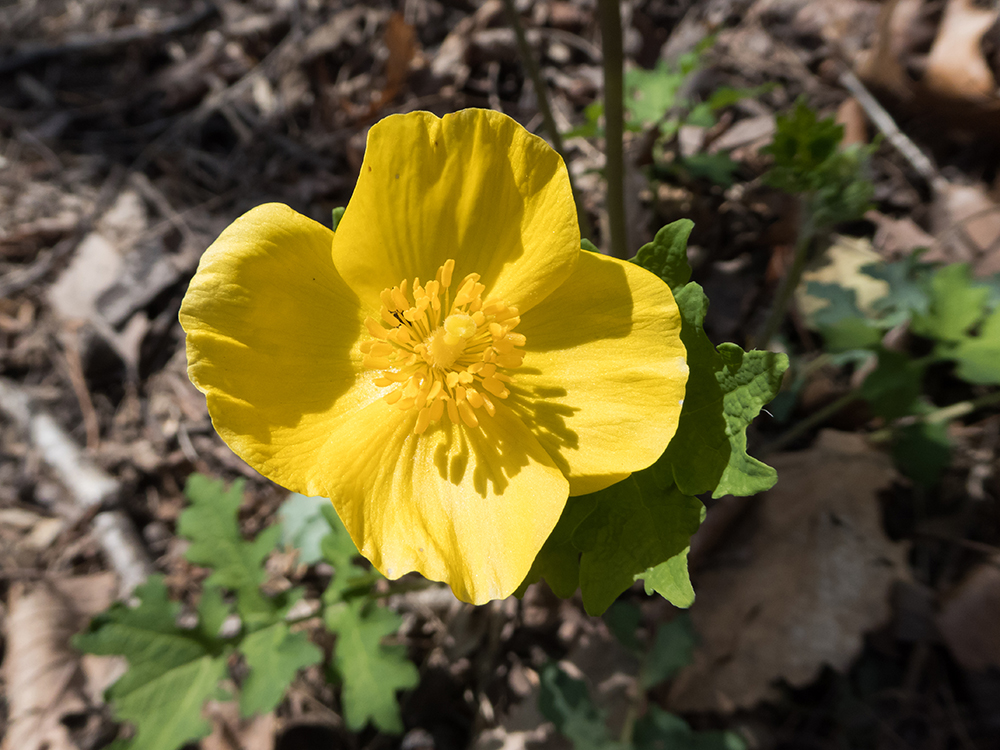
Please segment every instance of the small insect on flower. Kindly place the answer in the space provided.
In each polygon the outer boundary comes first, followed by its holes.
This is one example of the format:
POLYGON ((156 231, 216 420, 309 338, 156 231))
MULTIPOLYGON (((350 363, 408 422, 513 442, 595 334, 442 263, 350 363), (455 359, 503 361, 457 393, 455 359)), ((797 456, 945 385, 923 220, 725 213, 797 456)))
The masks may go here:
POLYGON ((205 253, 181 307, 190 379, 205 393, 215 429, 232 449, 258 471, 293 491, 330 498, 361 553, 391 579, 413 570, 449 584, 460 599, 477 603, 508 596, 521 583, 571 495, 595 492, 655 462, 676 430, 688 372, 676 304, 666 283, 636 265, 582 251, 566 166, 555 151, 504 114, 468 109, 441 119, 424 111, 392 116, 371 127, 360 177, 336 233, 280 204, 262 205, 234 221, 205 253))

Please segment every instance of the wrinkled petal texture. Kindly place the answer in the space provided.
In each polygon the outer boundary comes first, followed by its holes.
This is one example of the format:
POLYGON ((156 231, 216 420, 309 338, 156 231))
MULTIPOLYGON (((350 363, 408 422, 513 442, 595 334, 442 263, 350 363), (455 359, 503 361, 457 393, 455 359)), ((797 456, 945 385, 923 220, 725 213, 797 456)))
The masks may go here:
POLYGON ((266 476, 297 492, 321 495, 314 471, 306 473, 301 468, 313 465, 325 443, 330 421, 379 399, 381 394, 361 368, 357 343, 363 329, 359 300, 337 274, 330 257, 333 231, 281 204, 267 204, 253 209, 229 226, 204 254, 182 304, 179 317, 187 336, 188 377, 206 396, 214 427, 233 451, 266 476))
POLYGON ((685 350, 680 338, 680 314, 669 288, 659 278, 637 265, 583 251, 574 273, 567 282, 525 316, 518 330, 527 337, 525 362, 516 373, 510 403, 569 479, 571 496, 600 490, 657 461, 676 430, 688 375, 685 350))
POLYGON ((487 110, 469 109, 440 118, 425 112, 390 116, 371 127, 360 176, 333 243, 334 260, 339 272, 372 313, 377 314, 379 293, 405 279, 429 280, 448 258, 456 260, 455 279, 478 272, 490 296, 497 296, 524 313, 568 279, 579 256, 580 239, 574 202, 564 162, 552 148, 505 115, 487 110))
POLYGON ((335 426, 317 467, 300 467, 317 475, 362 554, 389 579, 416 570, 429 579, 447 581, 458 598, 477 604, 509 595, 526 576, 536 555, 558 519, 569 493, 567 480, 525 425, 508 410, 498 407, 496 416, 481 415, 481 429, 471 430, 444 421, 420 435, 413 434, 414 415, 386 409, 380 401, 335 426))
POLYGON ((571 495, 597 491, 655 462, 676 430, 687 376, 677 307, 667 285, 638 266, 580 251, 575 209, 564 164, 554 151, 503 114, 468 109, 441 119, 425 112, 391 117, 372 127, 358 185, 336 233, 284 206, 268 203, 234 221, 205 253, 181 307, 191 379, 206 395, 215 430, 237 454, 264 475, 295 492, 331 498, 359 550, 385 575, 393 579, 411 571, 448 583, 459 598, 476 604, 507 596, 521 583, 571 495), (520 308, 525 357, 522 367, 511 370, 510 397, 496 400, 494 417, 479 407, 476 429, 444 419, 415 435, 416 410, 402 411, 383 401, 386 389, 373 385, 380 373, 364 367, 360 345, 371 337, 364 320, 379 315, 381 290, 418 277, 427 282, 447 259, 455 259, 455 279, 478 272, 489 297, 520 308))

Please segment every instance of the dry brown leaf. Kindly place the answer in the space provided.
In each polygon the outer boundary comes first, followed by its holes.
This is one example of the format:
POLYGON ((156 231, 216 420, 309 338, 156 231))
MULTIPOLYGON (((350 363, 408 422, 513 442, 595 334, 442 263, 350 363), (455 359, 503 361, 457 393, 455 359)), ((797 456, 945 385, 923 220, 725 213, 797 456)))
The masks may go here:
POLYGON ((75 746, 62 719, 67 715, 86 713, 91 705, 92 688, 88 686, 86 673, 81 669, 80 654, 68 645, 72 635, 82 629, 90 617, 110 606, 117 589, 116 577, 111 573, 42 581, 29 589, 18 584, 12 588, 10 610, 6 623, 7 653, 5 668, 10 708, 9 725, 2 750, 73 750, 75 746))
POLYGON ((860 435, 825 431, 811 450, 769 458, 780 478, 775 488, 759 498, 749 538, 731 545, 726 558, 696 579, 697 598, 690 614, 701 641, 692 664, 681 673, 670 691, 670 709, 684 711, 727 711, 751 706, 771 695, 773 682, 780 679, 799 687, 813 680, 825 664, 842 671, 861 650, 864 633, 886 620, 890 614, 889 593, 893 583, 906 575, 906 545, 889 541, 882 531, 877 493, 894 475, 889 457, 872 450, 860 435))
POLYGON ((240 717, 238 705, 233 701, 225 702, 210 701, 207 705, 205 712, 212 723, 213 728, 211 734, 200 742, 202 750, 274 750, 277 725, 277 718, 273 712, 245 719, 240 717))
POLYGON ((945 603, 937 621, 939 629, 946 643, 960 664, 971 670, 984 670, 990 667, 1000 668, 1000 559, 995 559, 977 567, 969 574, 945 603))
POLYGON ((938 238, 940 245, 925 256, 928 261, 955 262, 970 262, 974 273, 979 276, 990 274, 988 269, 1000 265, 1000 207, 987 194, 985 185, 958 185, 950 184, 937 192, 932 209, 932 232, 938 238))
POLYGON ((841 142, 842 146, 846 146, 869 143, 867 117, 861 104, 854 97, 847 97, 837 109, 835 121, 844 127, 844 134, 841 142))
POLYGON ((983 35, 997 21, 998 9, 980 7, 972 0, 949 0, 944 13, 937 35, 926 62, 923 84, 929 90, 943 96, 958 99, 983 99, 996 97, 997 83, 982 52, 981 43, 983 35))
POLYGON ((818 260, 824 265, 805 271, 802 275, 802 279, 796 291, 796 303, 803 314, 811 321, 815 314, 830 304, 828 299, 810 294, 807 288, 810 282, 836 285, 855 291, 857 307, 863 312, 870 313, 876 301, 888 295, 890 290, 887 281, 873 277, 861 270, 867 265, 881 262, 881 257, 874 250, 871 241, 863 237, 858 238, 836 235, 833 242, 818 260))
POLYGON ((935 244, 934 237, 920 227, 910 217, 894 218, 876 211, 869 211, 865 217, 875 223, 877 227, 871 244, 885 260, 894 261, 909 255, 917 248, 932 248, 935 244))

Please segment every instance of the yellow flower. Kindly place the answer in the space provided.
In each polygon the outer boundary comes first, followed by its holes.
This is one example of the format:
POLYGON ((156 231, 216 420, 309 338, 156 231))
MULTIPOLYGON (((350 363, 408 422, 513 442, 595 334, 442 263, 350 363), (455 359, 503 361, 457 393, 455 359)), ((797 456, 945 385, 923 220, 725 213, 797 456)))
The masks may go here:
POLYGON ((336 233, 280 204, 263 205, 238 218, 206 251, 181 307, 191 381, 206 394, 215 429, 233 450, 261 473, 293 491, 330 498, 361 553, 391 580, 413 570, 449 584, 458 598, 475 604, 507 596, 519 585, 571 496, 600 490, 655 462, 675 432, 687 375, 678 309, 666 284, 636 265, 581 251, 574 204, 564 162, 546 143, 500 113, 469 109, 440 119, 426 112, 392 116, 371 127, 360 178, 336 233))

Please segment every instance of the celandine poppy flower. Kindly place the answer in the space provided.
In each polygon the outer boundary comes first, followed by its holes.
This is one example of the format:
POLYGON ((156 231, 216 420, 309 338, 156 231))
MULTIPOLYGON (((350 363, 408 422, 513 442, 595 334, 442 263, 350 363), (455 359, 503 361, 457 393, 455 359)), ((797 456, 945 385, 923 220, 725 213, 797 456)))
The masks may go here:
POLYGON ((293 491, 330 498, 361 553, 390 579, 414 570, 449 584, 457 597, 475 604, 507 596, 520 584, 571 495, 594 492, 654 463, 675 433, 687 376, 678 310, 667 285, 637 265, 581 251, 575 208, 564 162, 546 143, 500 112, 467 110, 440 118, 425 112, 391 116, 371 128, 357 186, 336 233, 280 204, 260 205, 237 220, 206 250, 181 307, 191 381, 205 393, 215 428, 233 450, 261 473, 293 491))

